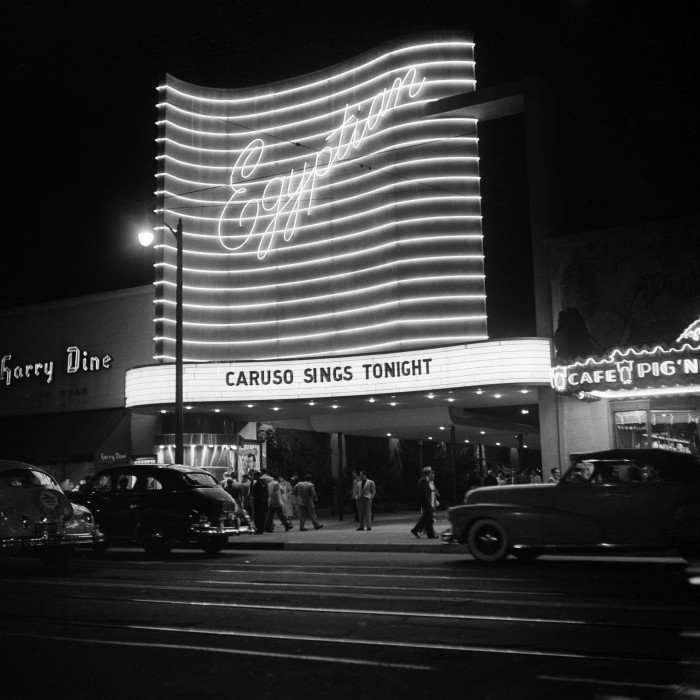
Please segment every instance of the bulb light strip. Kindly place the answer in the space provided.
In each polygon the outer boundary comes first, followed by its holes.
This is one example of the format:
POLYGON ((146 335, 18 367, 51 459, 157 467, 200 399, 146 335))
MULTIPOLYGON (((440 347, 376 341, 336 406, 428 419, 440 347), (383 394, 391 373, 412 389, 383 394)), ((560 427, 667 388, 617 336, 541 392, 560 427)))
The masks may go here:
MULTIPOLYGON (((170 227, 182 218, 184 230, 184 360, 212 362, 248 357, 338 356, 353 351, 395 350, 487 338, 479 182, 477 120, 449 115, 425 116, 427 104, 475 88, 473 43, 464 37, 440 35, 414 43, 405 42, 304 78, 285 81, 258 89, 224 90, 193 86, 169 76, 160 93, 158 177, 159 212, 170 227)), ((156 356, 164 360, 173 352, 176 243, 163 225, 163 238, 156 246, 156 356)))
MULTIPOLYGON (((270 400, 277 402, 307 400, 316 400, 321 395, 340 397, 397 394, 420 391, 435 392, 457 387, 502 386, 547 386, 551 361, 551 343, 546 339, 519 339, 508 341, 486 341, 445 345, 441 347, 426 345, 412 351, 387 353, 365 347, 336 360, 343 373, 334 381, 320 383, 312 379, 330 367, 326 358, 285 358, 246 362, 198 363, 184 366, 184 400, 189 403, 225 403, 233 401, 248 403, 270 400), (254 373, 259 378, 267 375, 268 381, 249 382, 254 373)), ((126 375, 126 407, 175 403, 175 375, 173 363, 130 369, 126 375)))

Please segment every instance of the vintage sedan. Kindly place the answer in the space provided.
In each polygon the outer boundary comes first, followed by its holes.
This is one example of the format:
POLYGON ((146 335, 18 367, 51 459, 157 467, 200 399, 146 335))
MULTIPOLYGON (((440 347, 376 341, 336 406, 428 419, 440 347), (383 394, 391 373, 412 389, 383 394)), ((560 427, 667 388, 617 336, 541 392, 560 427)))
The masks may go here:
POLYGON ((152 555, 164 555, 169 553, 176 542, 197 545, 211 555, 220 551, 227 545, 229 536, 239 534, 244 527, 240 521, 237 504, 209 472, 201 468, 178 465, 152 464, 131 464, 107 468, 96 473, 82 492, 70 492, 71 501, 88 506, 94 514, 98 524, 105 536, 104 548, 117 544, 136 544, 152 555))
POLYGON ((450 508, 448 512, 451 528, 442 535, 445 544, 467 544, 472 555, 481 562, 496 562, 511 554, 520 559, 532 559, 545 552, 676 549, 687 558, 700 554, 700 460, 693 455, 655 449, 616 449, 570 455, 570 465, 558 483, 547 484, 482 487, 468 492, 463 505, 450 508))
POLYGON ((5 552, 37 554, 48 565, 64 565, 69 561, 76 545, 98 546, 103 538, 88 508, 70 502, 55 479, 48 473, 31 465, 20 462, 0 460, 0 551, 5 552))

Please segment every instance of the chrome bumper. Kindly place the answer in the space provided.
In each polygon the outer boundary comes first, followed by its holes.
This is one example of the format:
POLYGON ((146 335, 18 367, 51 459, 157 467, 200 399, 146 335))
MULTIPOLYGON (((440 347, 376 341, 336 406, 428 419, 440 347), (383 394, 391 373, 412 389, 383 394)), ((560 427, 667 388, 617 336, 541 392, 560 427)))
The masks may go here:
POLYGON ((19 551, 25 549, 40 547, 57 546, 93 545, 104 540, 104 536, 99 532, 93 533, 82 533, 55 535, 44 533, 43 535, 30 537, 16 537, 4 539, 0 542, 0 549, 8 551, 19 551))

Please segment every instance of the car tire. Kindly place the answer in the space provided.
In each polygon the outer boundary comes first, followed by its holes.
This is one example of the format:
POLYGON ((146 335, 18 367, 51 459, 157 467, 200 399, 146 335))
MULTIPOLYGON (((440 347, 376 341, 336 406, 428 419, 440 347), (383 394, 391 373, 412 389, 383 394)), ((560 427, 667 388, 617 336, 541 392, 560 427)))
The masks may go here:
POLYGON ((144 533, 140 539, 141 545, 146 553, 151 556, 165 556, 169 554, 173 546, 173 540, 162 527, 154 526, 150 526, 144 533))
POLYGON ((225 548, 228 543, 228 534, 214 537, 202 542, 201 546, 205 553, 210 554, 218 554, 225 548))
POLYGON ((542 555, 542 551, 537 549, 525 548, 527 549, 514 549, 512 553, 514 557, 521 561, 532 561, 536 559, 542 555))
POLYGON ((472 556, 479 561, 486 563, 493 563, 505 559, 509 552, 510 547, 506 531, 498 521, 493 519, 480 519, 470 527, 467 538, 467 543, 472 556))

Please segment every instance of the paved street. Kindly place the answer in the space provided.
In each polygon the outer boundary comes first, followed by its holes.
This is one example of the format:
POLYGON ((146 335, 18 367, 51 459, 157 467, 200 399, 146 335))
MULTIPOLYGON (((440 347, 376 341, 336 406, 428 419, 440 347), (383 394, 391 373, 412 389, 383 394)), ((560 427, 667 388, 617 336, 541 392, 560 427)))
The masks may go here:
POLYGON ((405 516, 383 517, 370 532, 356 532, 351 520, 310 532, 247 536, 257 549, 235 549, 246 544, 242 536, 218 557, 191 550, 177 550, 167 559, 153 562, 137 549, 115 549, 100 557, 81 553, 64 573, 48 573, 32 560, 11 558, 0 560, 0 603, 4 699, 65 698, 366 698, 647 698, 692 697, 690 688, 698 686, 698 590, 685 563, 672 557, 587 558, 547 557, 527 565, 512 559, 498 566, 481 566, 465 554, 432 541, 417 542, 405 528, 405 516), (390 552, 389 541, 400 535, 402 539, 390 552))

